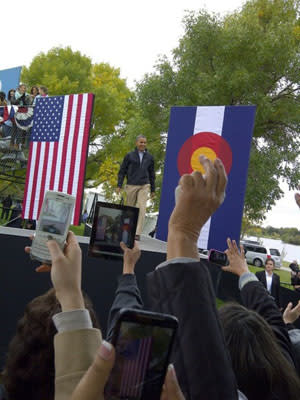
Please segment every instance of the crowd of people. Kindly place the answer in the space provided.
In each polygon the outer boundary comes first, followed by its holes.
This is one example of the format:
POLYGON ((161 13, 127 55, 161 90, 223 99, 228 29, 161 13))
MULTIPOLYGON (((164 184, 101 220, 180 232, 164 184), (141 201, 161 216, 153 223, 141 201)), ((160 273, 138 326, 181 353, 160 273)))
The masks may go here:
MULTIPOLYGON (((10 105, 14 105, 24 107, 29 107, 31 110, 35 105, 36 99, 40 97, 48 97, 48 89, 44 86, 32 86, 29 93, 27 92, 27 88, 25 84, 20 84, 17 89, 10 89, 6 95, 2 90, 0 93, 0 117, 3 112, 4 107, 10 105)), ((13 119, 7 119, 0 124, 0 134, 2 138, 10 138, 10 150, 19 150, 23 147, 28 147, 28 145, 30 134, 30 129, 26 130, 22 129, 18 127, 13 119)))
MULTIPOLYGON (((156 267, 147 277, 151 311, 175 315, 180 323, 161 395, 161 400, 207 399, 216 400, 238 399, 261 400, 295 400, 300 398, 299 360, 300 332, 292 324, 300 316, 300 304, 294 306, 290 303, 282 315, 274 298, 253 273, 249 272, 242 246, 239 250, 235 240, 227 239, 229 265, 222 268, 226 272, 237 275, 242 304, 233 303, 225 304, 217 310, 215 296, 207 266, 200 261, 197 245, 197 241, 201 228, 223 202, 227 180, 222 162, 217 159, 213 162, 203 156, 199 159, 205 170, 205 176, 197 171, 181 177, 179 184, 178 199, 169 221, 169 229, 167 245, 167 260, 156 267)), ((137 242, 132 250, 120 243, 124 252, 123 269, 108 320, 107 339, 103 340, 95 312, 90 301, 82 292, 81 283, 82 260, 81 251, 75 236, 70 232, 63 252, 54 240, 47 241, 52 260, 52 266, 43 265, 37 268, 38 272, 49 271, 53 287, 50 291, 32 300, 27 306, 23 317, 19 320, 16 333, 9 346, 0 391, 0 399, 11 400, 28 399, 35 400, 97 400, 105 398, 104 389, 115 361, 115 349, 109 341, 119 310, 124 307, 140 309, 144 307, 134 272, 141 253, 137 242)), ((24 250, 30 253, 30 246, 24 250)))

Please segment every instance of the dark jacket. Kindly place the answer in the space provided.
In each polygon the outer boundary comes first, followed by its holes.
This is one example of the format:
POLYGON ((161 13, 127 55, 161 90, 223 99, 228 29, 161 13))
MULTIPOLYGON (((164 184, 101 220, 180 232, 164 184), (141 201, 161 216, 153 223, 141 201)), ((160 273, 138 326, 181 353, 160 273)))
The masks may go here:
POLYGON ((136 276, 133 274, 122 274, 118 279, 118 286, 115 295, 114 301, 109 314, 107 328, 107 340, 110 341, 112 337, 113 329, 115 325, 117 319, 118 313, 122 308, 126 308, 143 309, 143 303, 139 289, 137 285, 136 276))
MULTIPOLYGON (((202 398, 213 400, 232 400, 237 399, 237 386, 221 329, 215 304, 215 295, 213 290, 209 273, 205 265, 198 262, 181 263, 177 262, 158 269, 147 275, 151 309, 153 311, 175 315, 179 321, 179 328, 171 359, 174 364, 181 388, 185 395, 186 400, 198 400, 202 398)), ((110 312, 108 328, 108 337, 110 339, 117 313, 121 307, 142 308, 143 303, 136 282, 135 275, 124 275, 119 278, 119 283, 114 302, 110 312)))
POLYGON ((241 294, 242 304, 249 309, 255 311, 262 316, 271 327, 283 354, 290 363, 295 366, 290 338, 289 337, 287 328, 284 322, 280 311, 276 305, 273 298, 260 282, 256 281, 250 281, 241 290, 241 294))
MULTIPOLYGON (((271 292, 270 294, 274 297, 275 301, 279 308, 281 307, 280 288, 280 276, 273 272, 271 288, 271 292)), ((266 289, 267 289, 266 275, 265 270, 257 272, 255 274, 259 280, 260 281, 261 281, 266 289)))
POLYGON ((150 184, 151 188, 151 192, 155 192, 155 181, 154 160, 152 155, 145 150, 143 157, 142 162, 140 162, 139 153, 137 149, 127 154, 124 158, 119 171, 118 176, 118 187, 122 187, 125 176, 126 176, 128 185, 139 185, 150 184))
POLYGON ((151 303, 151 307, 153 311, 175 315, 179 321, 179 328, 171 360, 174 364, 179 380, 180 385, 187 399, 233 400, 237 398, 237 386, 230 359, 220 325, 216 307, 215 296, 207 267, 202 263, 197 261, 184 263, 174 262, 162 267, 147 275, 148 289, 151 303))

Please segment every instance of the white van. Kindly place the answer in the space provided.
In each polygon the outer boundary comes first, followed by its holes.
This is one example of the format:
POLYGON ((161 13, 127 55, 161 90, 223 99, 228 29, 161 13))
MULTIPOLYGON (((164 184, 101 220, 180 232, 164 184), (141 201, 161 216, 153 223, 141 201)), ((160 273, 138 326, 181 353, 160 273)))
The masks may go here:
POLYGON ((257 244, 254 244, 250 242, 245 241, 241 241, 245 251, 245 256, 248 263, 253 265, 257 267, 261 267, 265 265, 266 260, 270 258, 274 260, 276 269, 281 267, 281 257, 280 253, 278 249, 270 248, 257 244))

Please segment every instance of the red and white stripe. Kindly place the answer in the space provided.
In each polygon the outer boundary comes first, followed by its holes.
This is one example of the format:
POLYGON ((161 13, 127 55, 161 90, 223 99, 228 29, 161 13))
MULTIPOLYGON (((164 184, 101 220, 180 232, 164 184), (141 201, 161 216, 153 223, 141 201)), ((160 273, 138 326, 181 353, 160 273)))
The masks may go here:
POLYGON ((23 218, 32 219, 38 219, 45 193, 48 190, 52 190, 67 193, 75 196, 76 200, 72 221, 73 224, 80 224, 81 203, 84 185, 84 180, 89 138, 89 133, 93 104, 94 94, 81 94, 79 95, 71 95, 65 96, 59 142, 31 142, 29 151, 28 164, 23 205, 23 218))

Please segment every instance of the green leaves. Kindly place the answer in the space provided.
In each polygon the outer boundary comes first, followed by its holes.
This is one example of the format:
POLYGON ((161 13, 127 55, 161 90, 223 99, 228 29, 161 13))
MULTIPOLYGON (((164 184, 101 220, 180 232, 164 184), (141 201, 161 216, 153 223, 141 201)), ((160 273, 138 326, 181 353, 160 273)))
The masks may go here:
POLYGON ((257 104, 257 111, 246 196, 245 211, 251 220, 262 220, 266 211, 282 196, 278 181, 283 178, 288 182, 291 188, 295 188, 300 179, 298 154, 299 148, 300 115, 299 110, 300 45, 299 22, 296 15, 299 10, 299 2, 292 0, 256 0, 247 2, 240 11, 223 17, 203 11, 188 13, 184 20, 185 32, 173 54, 173 59, 162 58, 156 67, 156 73, 146 76, 138 86, 137 95, 142 117, 151 122, 162 135, 167 128, 169 110, 172 105, 220 105, 257 104))

